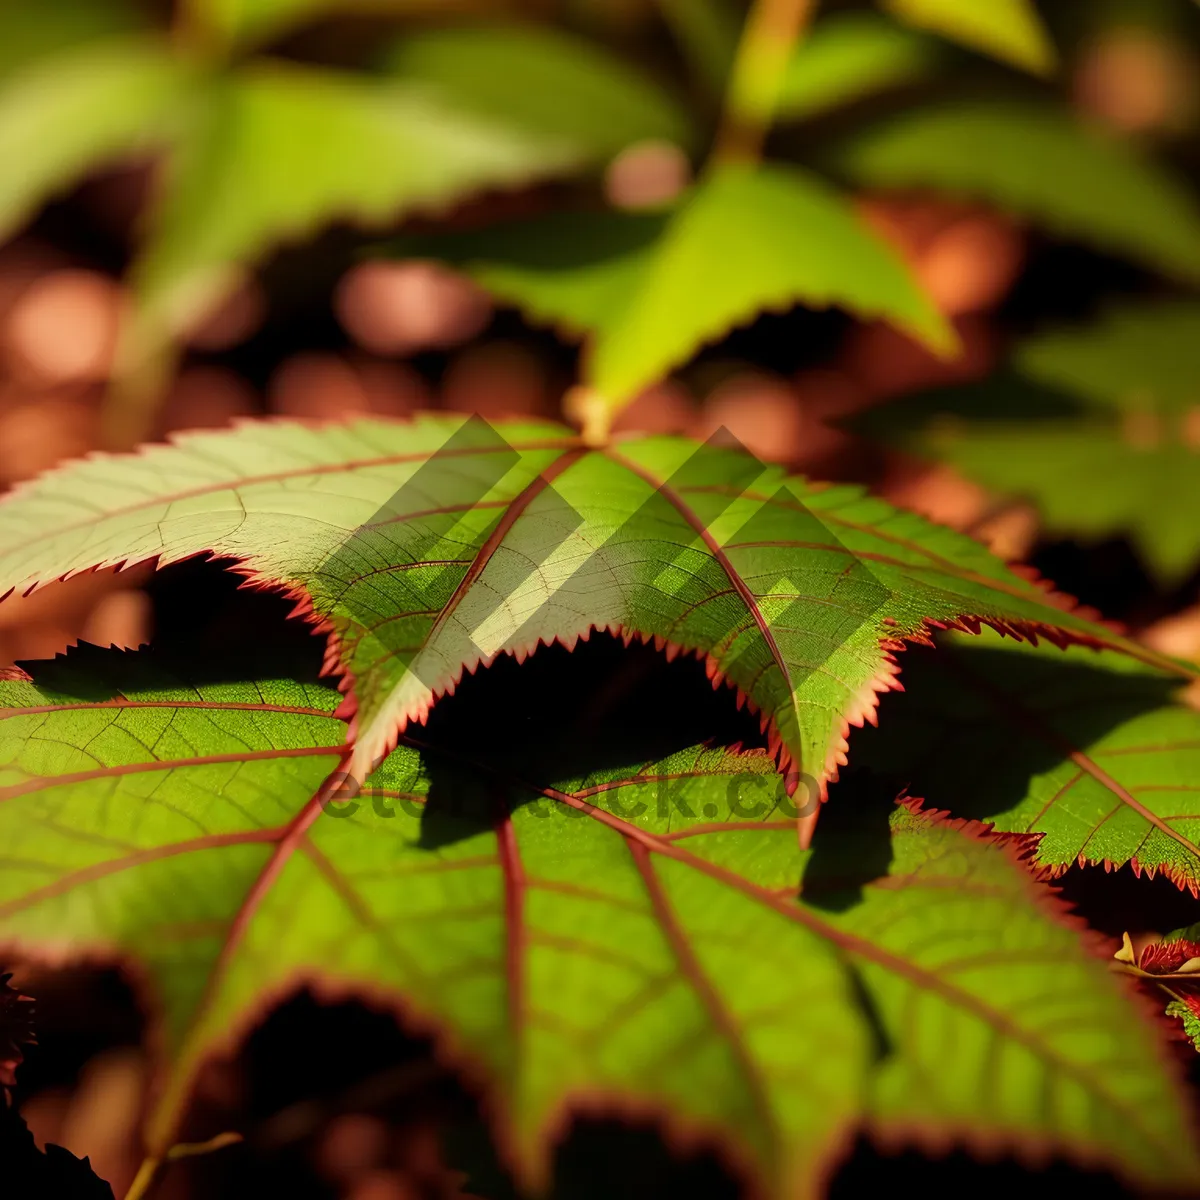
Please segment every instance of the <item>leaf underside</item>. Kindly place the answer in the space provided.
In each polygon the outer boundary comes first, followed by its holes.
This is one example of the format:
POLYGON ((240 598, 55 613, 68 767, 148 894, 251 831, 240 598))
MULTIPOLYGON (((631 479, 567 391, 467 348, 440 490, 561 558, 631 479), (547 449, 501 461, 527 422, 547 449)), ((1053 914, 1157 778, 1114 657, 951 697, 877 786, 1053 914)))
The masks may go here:
POLYGON ((1177 1185, 1196 1169, 1183 1104, 1134 1003, 1012 851, 965 827, 899 807, 876 824, 886 867, 863 870, 861 829, 850 828, 807 853, 797 848, 782 783, 765 754, 692 747, 659 762, 607 769, 539 788, 402 743, 349 806, 322 806, 320 786, 340 756, 336 692, 285 678, 189 683, 156 657, 85 649, 0 685, 0 834, 11 861, 0 880, 0 941, 34 952, 112 956, 136 963, 155 1000, 166 1061, 150 1131, 151 1145, 167 1143, 199 1061, 245 1030, 271 1001, 307 981, 323 995, 361 995, 397 1009, 482 1088, 502 1147, 526 1183, 544 1182, 551 1138, 575 1109, 659 1113, 670 1128, 714 1139, 773 1196, 810 1196, 858 1128, 937 1147, 951 1141, 1073 1153, 1148 1184, 1177 1185))
POLYGON ((478 419, 430 415, 409 423, 362 422, 323 429, 291 423, 249 424, 231 432, 194 435, 129 456, 97 456, 19 488, 1 504, 0 591, 24 590, 83 570, 154 560, 165 565, 200 553, 231 560, 254 582, 287 590, 314 621, 334 632, 328 667, 341 673, 356 740, 351 772, 359 780, 461 675, 505 652, 521 658, 542 643, 573 644, 598 627, 698 655, 757 710, 784 764, 797 764, 820 789, 845 758, 847 728, 863 723, 896 675, 891 653, 907 639, 927 640, 929 626, 990 624, 1006 632, 1092 642, 1170 664, 1057 603, 1042 587, 1013 573, 975 542, 845 487, 817 488, 723 445, 659 437, 588 450, 556 424, 509 424, 497 430, 478 419))

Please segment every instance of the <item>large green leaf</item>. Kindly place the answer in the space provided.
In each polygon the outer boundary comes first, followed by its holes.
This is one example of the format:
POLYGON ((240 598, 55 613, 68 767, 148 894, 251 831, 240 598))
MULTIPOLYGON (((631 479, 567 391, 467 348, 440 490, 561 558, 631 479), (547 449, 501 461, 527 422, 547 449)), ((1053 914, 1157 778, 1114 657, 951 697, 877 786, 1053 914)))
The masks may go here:
POLYGON ((1129 145, 1051 106, 1036 103, 982 101, 912 110, 864 129, 836 148, 833 161, 858 183, 881 188, 933 188, 985 200, 1046 227, 1050 232, 1144 263, 1168 275, 1194 280, 1200 277, 1200 215, 1189 192, 1176 178, 1129 145))
POLYGON ((1200 503, 1200 400, 1195 383, 1200 365, 1200 307, 1190 300, 1138 304, 1114 310, 1090 326, 1042 334, 1017 347, 1011 362, 1024 379, 1008 374, 981 385, 943 390, 906 399, 866 415, 857 423, 867 432, 921 455, 948 462, 970 478, 1003 495, 1026 498, 1035 502, 1047 526, 1056 533, 1099 536, 1131 534, 1151 569, 1167 583, 1184 578, 1200 558, 1200 544, 1193 517, 1200 503))
POLYGON ((700 343, 710 340, 767 309, 789 308, 799 302, 819 307, 837 304, 858 313, 885 317, 943 352, 953 346, 953 335, 896 258, 858 223, 840 196, 814 178, 793 168, 726 169, 709 176, 683 204, 664 231, 628 305, 592 350, 592 380, 603 395, 629 397, 692 354, 700 343))
POLYGON ((890 701, 878 728, 857 736, 853 745, 853 763, 880 771, 937 807, 994 824, 998 830, 1040 835, 1035 861, 1059 873, 1076 863, 1130 864, 1135 872, 1164 873, 1180 886, 1200 895, 1200 712, 1172 699, 1180 681, 1123 655, 1077 648, 1030 647, 987 634, 977 639, 950 634, 935 653, 915 652, 904 661, 905 696, 890 701))
POLYGON ((358 727, 353 771, 359 779, 463 672, 504 652, 524 656, 542 642, 574 643, 598 627, 696 652, 758 707, 782 756, 822 781, 843 761, 846 731, 869 717, 895 672, 887 651, 904 639, 925 637, 929 623, 955 624, 976 617, 1003 629, 1119 647, 1153 661, 1165 661, 1053 602, 1043 588, 1020 578, 971 540, 845 487, 810 486, 737 450, 658 437, 590 451, 557 424, 510 424, 499 434, 479 419, 429 415, 410 423, 365 422, 319 429, 281 422, 193 436, 131 456, 99 456, 45 476, 0 500, 0 595, 96 567, 156 559, 165 564, 205 552, 236 560, 249 577, 288 589, 333 627, 358 727))
POLYGON ((929 30, 1037 74, 1049 74, 1057 63, 1054 46, 1032 0, 977 0, 973 3, 956 0, 881 0, 883 7, 900 19, 916 27, 929 30))
POLYGON ((320 781, 338 759, 332 693, 283 679, 191 685, 136 657, 89 652, 43 667, 37 679, 0 682, 0 822, 9 863, 0 882, 0 939, 27 952, 133 959, 157 1003, 157 1046, 167 1056, 148 1133, 152 1150, 167 1146, 199 1063, 259 1019, 266 1004, 303 984, 392 1006, 483 1088, 497 1136, 526 1183, 545 1182, 551 1141, 573 1110, 655 1112, 670 1126, 717 1137, 767 1196, 811 1196, 861 1126, 883 1135, 1074 1153, 1145 1185, 1182 1186, 1198 1169, 1183 1099, 1135 1005, 1013 854, 964 829, 901 808, 875 824, 881 866, 865 867, 860 823, 834 830, 814 852, 798 851, 781 782, 764 755, 692 748, 636 768, 608 768, 535 787, 436 752, 401 744, 350 805, 326 804, 320 781))
POLYGON ((182 322, 228 283, 232 266, 258 257, 279 241, 300 238, 336 218, 383 224, 416 207, 437 207, 479 187, 511 184, 577 166, 582 157, 578 147, 562 140, 515 131, 500 123, 456 109, 418 87, 260 59, 238 73, 213 82, 189 134, 176 148, 164 193, 152 218, 150 236, 136 271, 144 317, 154 337, 182 322))
POLYGON ((768 309, 838 305, 859 314, 884 317, 943 353, 953 346, 953 334, 891 250, 859 222, 841 197, 817 178, 794 167, 720 168, 702 180, 670 215, 592 213, 463 237, 436 240, 435 251, 460 263, 501 298, 523 307, 534 317, 588 335, 590 347, 586 379, 606 401, 617 407, 690 357, 701 346, 768 309))
POLYGON ((820 21, 799 46, 788 65, 777 110, 780 118, 806 118, 884 90, 918 81, 928 76, 939 61, 938 48, 930 39, 869 12, 849 12, 820 21))
POLYGON ((0 88, 0 160, 7 164, 0 180, 0 239, 10 236, 54 193, 72 183, 84 172, 118 157, 161 147, 172 131, 176 105, 193 81, 186 65, 169 54, 165 44, 150 38, 128 38, 87 44, 43 58, 5 78, 0 88))
POLYGON ((455 26, 406 35, 387 55, 388 66, 402 79, 426 84, 447 103, 505 123, 515 128, 579 143, 581 153, 591 156, 610 155, 639 140, 662 138, 689 145, 696 136, 685 110, 656 84, 593 43, 560 31, 528 25, 490 23, 455 26))

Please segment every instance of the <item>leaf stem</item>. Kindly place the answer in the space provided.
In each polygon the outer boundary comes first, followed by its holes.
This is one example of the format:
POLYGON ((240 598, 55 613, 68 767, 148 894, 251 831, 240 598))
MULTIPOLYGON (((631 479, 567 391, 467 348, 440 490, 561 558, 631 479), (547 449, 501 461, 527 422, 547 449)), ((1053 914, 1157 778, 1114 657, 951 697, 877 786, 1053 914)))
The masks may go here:
POLYGON ((735 56, 720 127, 712 154, 713 162, 755 162, 760 158, 767 132, 776 112, 788 63, 815 10, 817 0, 754 0, 735 56))
POLYGON ((158 1155, 152 1155, 146 1157, 141 1164, 135 1177, 125 1195, 124 1200, 143 1200, 150 1195, 151 1190, 157 1182, 164 1163, 163 1157, 158 1155))
POLYGON ((199 1143, 177 1143, 168 1150, 165 1157, 171 1161, 183 1158, 206 1155, 231 1145, 240 1144, 244 1139, 242 1134, 232 1131, 226 1131, 199 1143))
POLYGON ((197 1143, 178 1143, 172 1146, 163 1154, 148 1155, 143 1161, 134 1179, 125 1195, 124 1200, 145 1200, 159 1180, 163 1169, 168 1161, 208 1154, 227 1146, 241 1143, 244 1139, 239 1132, 223 1132, 203 1142, 197 1143))

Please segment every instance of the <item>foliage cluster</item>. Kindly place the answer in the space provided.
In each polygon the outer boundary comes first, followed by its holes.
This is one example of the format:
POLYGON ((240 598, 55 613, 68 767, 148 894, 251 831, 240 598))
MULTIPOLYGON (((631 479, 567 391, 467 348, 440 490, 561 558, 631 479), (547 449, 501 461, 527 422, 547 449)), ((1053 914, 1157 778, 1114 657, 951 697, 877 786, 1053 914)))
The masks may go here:
POLYGON ((480 1097, 499 1156, 523 1191, 549 1185, 554 1143, 581 1112, 652 1118, 679 1145, 714 1144, 750 1193, 818 1196, 854 1138, 1100 1165, 1137 1189, 1188 1192, 1200 1176, 1196 1114, 1166 1030, 1200 1041, 1200 924, 1108 942, 1071 912, 1052 882, 1070 870, 1128 872, 1200 897, 1200 667, 1130 636, 964 535, 847 485, 811 483, 725 439, 611 434, 617 414, 715 340, 766 311, 830 307, 893 326, 947 358, 959 351, 957 331, 894 248, 857 210, 849 189, 923 189, 982 201, 1050 236, 1135 265, 1145 287, 1081 326, 1030 331, 989 380, 902 398, 854 418, 859 431, 1036 504, 1049 528, 1077 536, 1130 533, 1156 579, 1174 586, 1198 566, 1200 208, 1163 153, 1094 127, 1065 105, 1055 80, 1055 40, 1030 0, 896 0, 826 11, 810 0, 755 0, 744 19, 718 0, 660 0, 653 16, 672 69, 658 72, 552 5, 368 0, 370 43, 325 44, 320 23, 346 7, 317 0, 184 0, 165 27, 148 8, 72 0, 55 23, 22 0, 0 14, 0 159, 0 237, 97 164, 138 153, 157 162, 107 414, 113 448, 24 483, 0 501, 0 596, 20 596, 88 572, 208 558, 288 600, 325 642, 324 662, 256 646, 91 648, 0 672, 0 946, 29 958, 83 956, 124 963, 152 1011, 156 1071, 135 1195, 146 1195, 181 1140, 198 1073, 297 987, 381 1005, 427 1036, 480 1097), (410 421, 252 422, 124 452, 146 432, 186 330, 272 250, 338 220, 388 232, 370 255, 448 263, 507 305, 583 347, 565 423, 421 414, 410 421), (437 715, 486 675, 607 636, 693 659, 753 717, 737 737, 679 737, 670 713, 576 690, 533 728, 493 707, 447 728, 437 715), (670 143, 699 169, 673 197, 635 209, 598 202, 600 173, 638 143, 670 143), (470 198, 548 182, 549 210, 514 220, 446 217, 470 198))

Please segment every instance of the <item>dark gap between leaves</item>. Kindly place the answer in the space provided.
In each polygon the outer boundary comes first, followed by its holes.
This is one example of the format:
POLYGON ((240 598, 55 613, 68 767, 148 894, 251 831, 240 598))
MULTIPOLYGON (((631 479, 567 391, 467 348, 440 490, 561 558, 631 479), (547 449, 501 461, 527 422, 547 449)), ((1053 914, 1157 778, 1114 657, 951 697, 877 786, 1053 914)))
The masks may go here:
POLYGON ((193 676, 198 672, 208 681, 247 678, 247 669, 278 670, 284 677, 315 683, 320 677, 326 642, 307 621, 288 618, 296 602, 276 590, 243 587, 244 579, 233 572, 229 560, 193 559, 158 570, 145 586, 153 607, 153 650, 167 659, 177 656, 193 676))
POLYGON ((540 791, 604 769, 628 768, 630 774, 675 752, 704 743, 766 749, 757 718, 737 705, 735 692, 723 685, 714 690, 699 660, 682 655, 669 662, 665 654, 637 641, 627 647, 615 636, 596 633, 570 651, 558 644, 540 648, 521 664, 508 655, 462 679, 453 693, 436 702, 424 726, 409 730, 428 750, 425 760, 431 783, 421 822, 421 844, 431 847, 449 844, 494 826, 498 808, 542 802, 540 791))
POLYGON ((746 709, 738 710, 734 690, 723 685, 714 690, 699 659, 683 654, 671 661, 651 646, 636 642, 627 647, 611 634, 595 633, 570 651, 558 644, 542 647, 521 663, 506 655, 473 674, 465 674, 454 692, 436 702, 422 731, 421 738, 442 753, 467 755, 545 780, 606 767, 636 766, 700 743, 763 749, 767 744, 756 717, 746 709))

